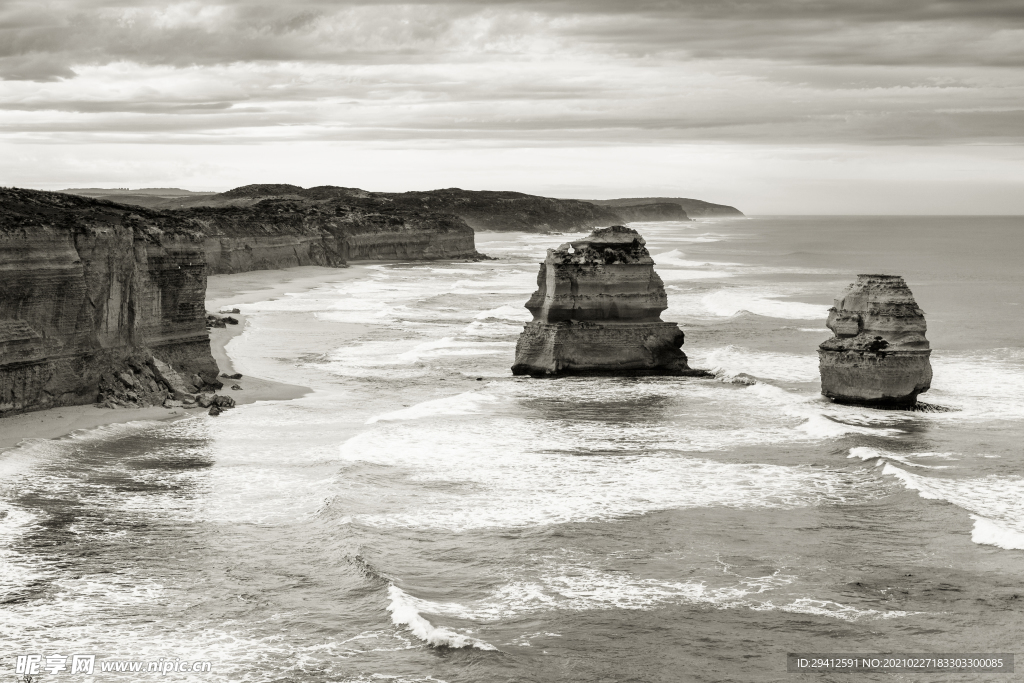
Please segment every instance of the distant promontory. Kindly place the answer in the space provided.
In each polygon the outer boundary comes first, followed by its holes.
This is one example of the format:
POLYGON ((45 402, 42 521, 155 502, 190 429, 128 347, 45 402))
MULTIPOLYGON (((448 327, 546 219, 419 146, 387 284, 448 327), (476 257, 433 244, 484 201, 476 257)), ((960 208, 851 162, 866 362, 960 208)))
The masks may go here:
MULTIPOLYGON (((659 197, 655 198, 625 198, 606 200, 585 200, 597 205, 611 208, 618 212, 640 209, 653 205, 676 204, 690 217, 743 217, 743 213, 734 207, 726 205, 712 203, 700 200, 687 198, 674 198, 659 197)), ((634 220, 658 220, 649 218, 638 218, 634 220)))
POLYGON ((63 192, 161 210, 212 207, 248 207, 267 200, 290 201, 305 205, 329 200, 372 206, 376 210, 386 207, 398 212, 424 212, 456 215, 475 230, 545 232, 584 231, 599 227, 637 221, 686 221, 694 217, 725 216, 743 216, 741 212, 732 207, 691 199, 669 198, 635 198, 604 200, 559 199, 509 191, 474 191, 455 188, 398 193, 372 192, 356 188, 325 186, 308 188, 287 184, 257 184, 236 188, 222 193, 196 192, 174 188, 155 188, 134 190, 89 188, 69 189, 63 192))

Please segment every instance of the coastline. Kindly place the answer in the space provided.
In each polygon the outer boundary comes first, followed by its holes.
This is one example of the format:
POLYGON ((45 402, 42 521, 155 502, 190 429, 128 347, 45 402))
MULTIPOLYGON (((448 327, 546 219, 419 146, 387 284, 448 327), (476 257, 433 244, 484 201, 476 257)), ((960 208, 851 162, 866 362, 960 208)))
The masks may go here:
MULTIPOLYGON (((172 420, 206 413, 206 409, 165 408, 161 406, 111 409, 88 404, 54 408, 7 417, 0 420, 0 452, 10 449, 27 439, 56 439, 77 431, 119 423, 172 420)), ((208 276, 206 307, 208 312, 218 314, 221 308, 276 299, 290 292, 304 291, 328 283, 361 277, 366 273, 362 263, 348 268, 335 268, 307 266, 278 270, 267 270, 208 276)), ((311 388, 244 375, 241 380, 220 379, 226 384, 219 394, 230 396, 240 405, 263 401, 279 401, 295 399, 313 393, 311 388), (236 384, 242 389, 233 391, 230 387, 236 384)), ((232 314, 240 324, 210 330, 211 351, 221 373, 235 374, 234 364, 226 348, 230 341, 243 333, 247 326, 245 314, 232 314)))

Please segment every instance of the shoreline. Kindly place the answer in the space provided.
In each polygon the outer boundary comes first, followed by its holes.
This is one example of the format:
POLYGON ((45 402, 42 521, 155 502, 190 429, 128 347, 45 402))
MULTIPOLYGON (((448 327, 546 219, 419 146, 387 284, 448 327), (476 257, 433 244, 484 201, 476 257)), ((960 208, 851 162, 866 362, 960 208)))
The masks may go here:
MULTIPOLYGON (((231 340, 245 332, 247 321, 245 314, 221 314, 219 309, 277 299, 290 292, 305 291, 329 283, 359 278, 365 275, 364 262, 345 268, 306 266, 277 270, 266 270, 207 276, 206 311, 219 315, 231 315, 239 320, 239 324, 210 330, 211 352, 222 374, 235 374, 234 363, 226 349, 231 340)), ((166 421, 207 413, 207 409, 166 408, 162 406, 111 409, 98 407, 96 403, 39 410, 0 419, 0 452, 17 447, 21 442, 31 439, 58 439, 77 431, 92 429, 108 425, 138 421, 166 421)), ((218 394, 230 396, 240 405, 264 401, 283 401, 302 397, 314 392, 312 388, 278 382, 253 376, 243 376, 239 381, 220 377, 225 386, 218 394), (230 386, 238 384, 242 390, 232 390, 230 386)))

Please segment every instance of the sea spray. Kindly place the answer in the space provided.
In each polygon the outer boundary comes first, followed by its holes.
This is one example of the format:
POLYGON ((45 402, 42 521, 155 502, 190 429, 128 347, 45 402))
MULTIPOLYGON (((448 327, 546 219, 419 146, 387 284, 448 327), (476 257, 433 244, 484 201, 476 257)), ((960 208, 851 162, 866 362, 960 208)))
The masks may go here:
POLYGON ((395 625, 407 628, 415 637, 434 647, 463 648, 470 647, 482 650, 496 650, 495 647, 485 642, 443 627, 435 627, 420 614, 418 607, 422 606, 423 602, 416 599, 392 584, 388 589, 390 601, 387 609, 391 614, 392 620, 395 625))

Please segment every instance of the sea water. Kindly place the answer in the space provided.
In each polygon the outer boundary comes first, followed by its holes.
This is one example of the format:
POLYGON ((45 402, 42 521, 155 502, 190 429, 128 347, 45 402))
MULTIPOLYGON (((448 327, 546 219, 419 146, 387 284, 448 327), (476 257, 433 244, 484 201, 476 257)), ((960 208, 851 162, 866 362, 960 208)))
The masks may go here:
MULTIPOLYGON (((347 681, 774 681, 786 678, 786 652, 1013 652, 1024 639, 1024 268, 1024 220, 1017 218, 731 218, 640 224, 670 299, 663 319, 681 323, 691 366, 713 370, 715 379, 514 379, 509 370, 544 251, 577 235, 477 234, 478 248, 498 261, 382 264, 365 267, 365 276, 242 306, 248 328, 228 346, 240 372, 314 388, 303 399, 243 405, 216 418, 203 415, 168 423, 138 422, 85 431, 56 441, 28 441, 0 455, 0 671, 11 678, 17 654, 93 654, 101 661, 210 661, 213 670, 202 674, 95 673, 93 680, 347 681), (833 405, 819 395, 816 346, 830 336, 823 324, 833 297, 865 271, 904 275, 927 316, 935 378, 924 400, 944 412, 899 412, 833 405)), ((921 680, 983 680, 985 676, 923 674, 921 680)))

